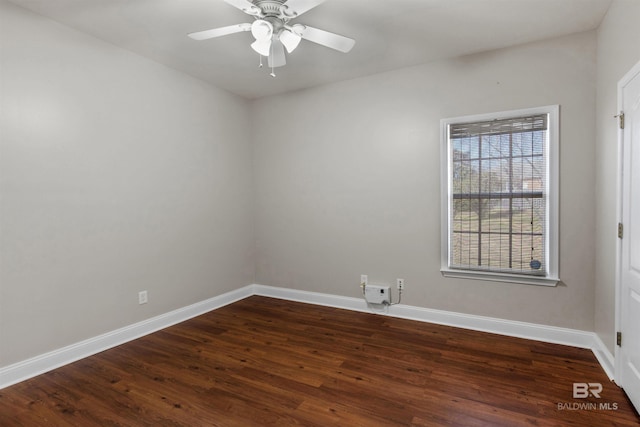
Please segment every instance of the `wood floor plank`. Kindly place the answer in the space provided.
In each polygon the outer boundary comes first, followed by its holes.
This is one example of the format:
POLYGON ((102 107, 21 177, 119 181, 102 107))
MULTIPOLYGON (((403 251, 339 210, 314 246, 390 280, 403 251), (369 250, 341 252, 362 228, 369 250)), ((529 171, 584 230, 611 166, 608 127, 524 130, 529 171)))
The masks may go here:
POLYGON ((254 296, 166 329, 55 370, 0 391, 0 426, 9 426, 297 426, 579 426, 638 426, 640 419, 621 390, 610 382, 590 350, 581 349, 370 314, 254 296), (595 382, 603 384, 601 398, 573 399, 573 382, 595 382))

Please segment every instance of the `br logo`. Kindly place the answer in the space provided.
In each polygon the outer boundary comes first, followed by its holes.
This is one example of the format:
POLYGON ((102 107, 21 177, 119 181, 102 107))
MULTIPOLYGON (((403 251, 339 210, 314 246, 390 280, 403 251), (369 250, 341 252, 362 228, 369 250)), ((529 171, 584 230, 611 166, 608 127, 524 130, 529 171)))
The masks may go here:
POLYGON ((579 399, 591 397, 600 398, 600 394, 602 391, 603 387, 601 383, 573 383, 573 398, 579 398, 579 399))

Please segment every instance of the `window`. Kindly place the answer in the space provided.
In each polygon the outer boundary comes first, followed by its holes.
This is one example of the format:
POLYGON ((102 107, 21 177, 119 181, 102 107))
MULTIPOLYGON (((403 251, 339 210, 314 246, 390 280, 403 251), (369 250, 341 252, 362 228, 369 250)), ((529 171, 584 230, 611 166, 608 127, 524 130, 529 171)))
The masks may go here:
POLYGON ((558 223, 558 134, 559 106, 538 108, 442 120, 442 272, 445 276, 472 278, 554 286, 558 281, 558 223))

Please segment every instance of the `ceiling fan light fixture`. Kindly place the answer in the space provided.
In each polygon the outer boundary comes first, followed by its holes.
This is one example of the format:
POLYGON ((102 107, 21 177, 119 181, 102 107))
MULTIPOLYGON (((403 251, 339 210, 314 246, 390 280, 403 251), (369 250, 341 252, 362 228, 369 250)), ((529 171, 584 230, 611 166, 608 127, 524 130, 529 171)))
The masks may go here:
POLYGON ((266 39, 268 40, 257 40, 253 43, 251 45, 252 49, 261 55, 267 57, 269 57, 270 53, 271 43, 272 43, 271 39, 266 39))
POLYGON ((293 26, 289 27, 288 27, 292 33, 296 35, 301 37, 306 29, 306 26, 302 24, 294 24, 293 26))
POLYGON ((301 41, 301 37, 288 30, 284 29, 280 34, 279 39, 285 47, 288 53, 292 53, 297 47, 301 41))
POLYGON ((270 22, 260 19, 256 19, 251 25, 251 32, 253 36, 257 41, 261 41, 270 40, 273 35, 273 26, 270 22))

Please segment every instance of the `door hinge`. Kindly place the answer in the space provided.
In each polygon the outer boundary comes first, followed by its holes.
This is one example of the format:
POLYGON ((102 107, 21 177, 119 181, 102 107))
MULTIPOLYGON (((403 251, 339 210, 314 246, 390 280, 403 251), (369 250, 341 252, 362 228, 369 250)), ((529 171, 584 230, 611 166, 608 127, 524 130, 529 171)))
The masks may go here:
POLYGON ((623 237, 623 225, 624 224, 620 223, 618 225, 618 238, 622 239, 623 237))
POLYGON ((622 334, 621 332, 617 332, 616 335, 616 342, 617 346, 621 346, 622 340, 622 334))
POLYGON ((619 115, 613 116, 619 119, 619 125, 620 129, 624 129, 625 127, 625 115, 623 111, 621 111, 619 115))

